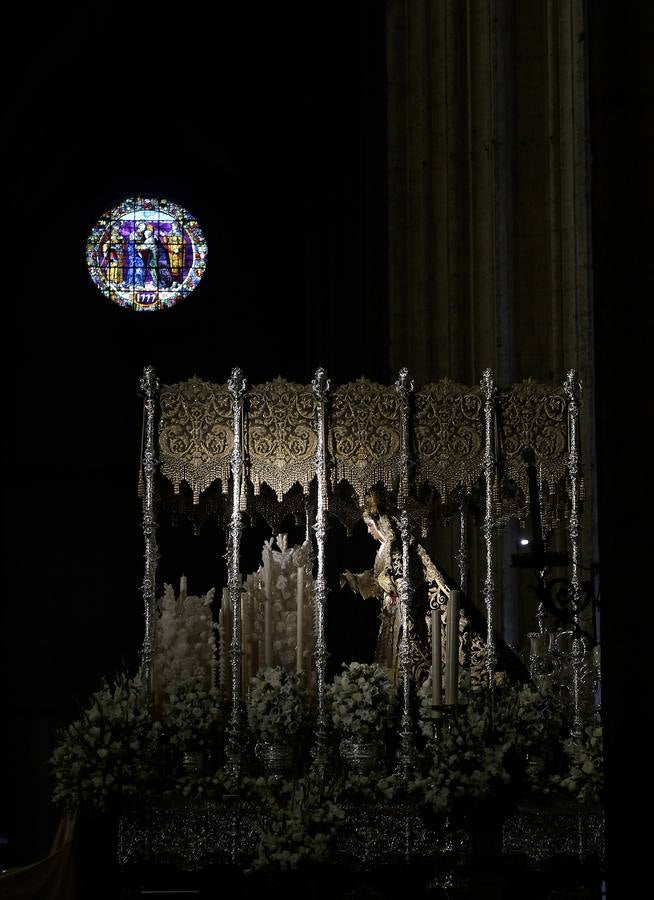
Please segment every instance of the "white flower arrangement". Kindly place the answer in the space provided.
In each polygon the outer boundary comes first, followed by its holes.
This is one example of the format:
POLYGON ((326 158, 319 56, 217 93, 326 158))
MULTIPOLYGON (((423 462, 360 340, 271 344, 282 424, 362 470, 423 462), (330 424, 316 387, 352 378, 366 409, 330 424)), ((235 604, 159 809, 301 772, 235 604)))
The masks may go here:
POLYGON ((600 724, 586 726, 579 737, 571 737, 565 744, 565 748, 569 761, 569 770, 563 775, 553 775, 552 784, 557 788, 571 793, 578 802, 598 802, 602 795, 604 783, 603 744, 603 730, 600 724))
POLYGON ((532 682, 523 683, 507 683, 496 690, 493 724, 493 740, 507 745, 507 765, 513 776, 514 787, 520 789, 525 794, 549 794, 551 774, 561 768, 563 761, 561 750, 566 736, 563 709, 561 703, 546 684, 538 687, 532 682))
POLYGON ((448 811, 462 801, 487 799, 511 780, 505 765, 505 758, 507 747, 505 743, 489 743, 489 717, 487 704, 473 702, 462 708, 457 716, 451 719, 447 728, 443 728, 438 740, 430 746, 430 764, 426 776, 416 776, 409 785, 411 793, 420 795, 425 803, 432 806, 438 813, 448 811))
POLYGON ((249 727, 258 740, 289 743, 299 734, 305 718, 307 703, 307 698, 304 677, 302 673, 289 672, 279 667, 270 667, 261 670, 251 678, 248 694, 247 714, 249 727))
POLYGON ((154 687, 157 707, 161 706, 166 694, 174 690, 177 686, 195 679, 201 680, 209 689, 213 683, 216 664, 216 644, 215 633, 218 627, 213 621, 211 606, 214 598, 214 588, 202 596, 176 596, 173 587, 167 584, 159 604, 159 615, 155 623, 155 646, 153 658, 154 687))
POLYGON ((279 785, 276 795, 266 792, 268 813, 259 828, 259 842, 256 856, 252 865, 252 870, 278 869, 282 871, 298 869, 302 864, 326 862, 332 843, 339 826, 345 817, 344 810, 336 803, 325 797, 321 780, 309 775, 292 782, 285 782, 279 785))
POLYGON ((166 698, 162 722, 168 744, 173 748, 182 752, 209 748, 217 741, 222 717, 218 691, 213 688, 207 688, 204 678, 191 678, 171 689, 166 698))
POLYGON ((349 664, 343 664, 345 670, 340 674, 336 675, 332 684, 326 689, 333 727, 344 736, 353 737, 380 737, 387 725, 391 709, 390 682, 383 668, 377 665, 353 662, 349 664))
POLYGON ((457 803, 494 797, 503 797, 508 800, 531 794, 548 795, 551 791, 551 775, 561 766, 561 750, 565 736, 563 711, 555 696, 546 688, 538 688, 532 683, 510 683, 503 677, 496 681, 492 718, 490 697, 487 689, 469 680, 463 682, 462 697, 465 703, 460 706, 455 717, 439 730, 438 739, 434 740, 434 711, 431 707, 431 686, 428 678, 419 690, 421 731, 428 740, 430 768, 427 778, 417 778, 412 788, 417 792, 425 791, 426 801, 439 811, 450 809, 457 803))
POLYGON ((63 732, 50 760, 55 782, 53 801, 72 811, 85 803, 103 811, 113 802, 141 791, 155 776, 155 756, 160 726, 153 720, 140 682, 120 673, 112 685, 104 681, 100 690, 92 694, 89 704, 80 717, 63 732))

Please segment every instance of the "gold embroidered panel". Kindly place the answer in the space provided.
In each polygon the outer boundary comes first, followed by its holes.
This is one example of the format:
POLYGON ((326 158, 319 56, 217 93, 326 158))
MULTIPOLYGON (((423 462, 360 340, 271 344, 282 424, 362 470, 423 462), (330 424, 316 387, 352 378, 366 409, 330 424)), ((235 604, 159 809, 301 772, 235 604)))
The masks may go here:
MULTIPOLYGON (((541 509, 545 526, 557 524, 561 498, 567 497, 568 409, 563 387, 544 386, 530 379, 498 393, 496 411, 499 516, 525 515, 529 498, 529 465, 535 466, 541 497, 541 509)), ((388 491, 395 492, 399 480, 402 424, 400 398, 394 386, 381 385, 363 379, 335 387, 329 397, 326 427, 327 451, 333 483, 349 482, 360 504, 374 485, 381 482, 388 491)), ((173 483, 176 494, 184 480, 192 489, 194 505, 210 485, 219 479, 224 494, 228 489, 233 438, 233 409, 228 387, 196 379, 161 387, 159 437, 161 472, 173 483)), ((294 384, 281 379, 251 387, 245 397, 243 450, 247 476, 258 496, 262 482, 268 484, 280 500, 298 482, 305 494, 314 476, 314 461, 317 450, 316 401, 311 385, 294 384)), ((445 379, 416 390, 409 428, 415 455, 416 486, 431 484, 444 498, 458 487, 470 493, 482 473, 485 452, 483 402, 479 387, 456 384, 445 379)))
POLYGON ((428 483, 437 489, 441 496, 445 499, 451 491, 460 486, 468 493, 483 471, 484 438, 483 402, 479 388, 464 386, 444 379, 438 382, 426 385, 416 392, 415 399, 414 429, 417 457, 416 481, 419 485, 428 483))
MULTIPOLYGON (((498 463, 503 483, 513 482, 522 494, 525 508, 529 506, 529 464, 535 467, 544 527, 553 527, 558 523, 560 498, 566 495, 566 481, 568 445, 568 405, 563 389, 537 383, 530 378, 499 394, 497 424, 498 446, 498 463)), ((499 494, 508 494, 505 487, 499 494)))
POLYGON ((232 400, 226 386, 207 383, 195 377, 188 381, 171 385, 162 385, 160 396, 161 416, 159 426, 160 465, 162 473, 174 484, 175 493, 179 492, 181 482, 186 481, 192 489, 194 505, 198 503, 200 493, 206 490, 217 479, 221 480, 223 492, 227 493, 230 470, 230 457, 233 446, 233 415, 232 400))
POLYGON ((334 478, 336 483, 346 479, 354 489, 362 504, 365 496, 376 483, 381 482, 388 491, 393 491, 399 478, 401 437, 400 399, 394 386, 384 386, 362 379, 336 387, 331 395, 328 428, 328 446, 329 454, 334 462, 334 478))
POLYGON ((287 382, 280 377, 272 382, 254 386, 248 394, 246 421, 246 444, 249 455, 249 474, 255 495, 259 494, 261 483, 265 482, 276 492, 278 500, 296 483, 300 484, 305 494, 314 475, 314 462, 317 446, 316 417, 316 400, 311 387, 287 382))

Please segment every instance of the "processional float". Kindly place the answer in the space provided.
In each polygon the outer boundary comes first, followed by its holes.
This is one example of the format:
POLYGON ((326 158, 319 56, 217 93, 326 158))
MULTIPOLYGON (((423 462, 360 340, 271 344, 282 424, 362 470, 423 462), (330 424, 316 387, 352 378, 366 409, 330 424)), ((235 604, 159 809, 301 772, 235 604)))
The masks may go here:
MULTIPOLYGON (((314 539, 316 719, 313 764, 323 768, 327 758, 325 607, 328 595, 326 564, 328 515, 335 515, 349 528, 359 519, 366 495, 379 484, 393 498, 397 507, 405 575, 401 582, 402 635, 399 656, 403 691, 398 770, 407 772, 412 766, 411 678, 406 619, 411 590, 408 561, 412 531, 428 532, 430 506, 436 498, 459 517, 459 587, 466 593, 471 506, 479 512, 484 549, 483 608, 485 615, 484 666, 490 692, 494 691, 497 649, 494 613, 496 586, 496 541, 499 528, 513 516, 524 521, 536 505, 540 527, 545 536, 562 523, 566 530, 570 564, 569 595, 572 648, 573 730, 581 729, 581 683, 586 650, 579 622, 583 603, 581 578, 581 509, 583 486, 579 445, 580 383, 572 370, 559 387, 528 381, 499 389, 490 370, 484 372, 479 385, 465 386, 445 379, 416 389, 405 368, 390 387, 362 380, 332 387, 324 369, 318 369, 310 385, 293 384, 281 379, 249 387, 240 368, 233 369, 226 385, 197 379, 161 386, 152 367, 146 367, 140 383, 145 405, 142 486, 145 574, 143 584, 145 622, 142 661, 146 682, 152 676, 157 554, 156 495, 159 475, 171 482, 177 495, 183 482, 189 486, 196 510, 208 489, 219 484, 222 498, 221 516, 228 535, 228 589, 233 618, 230 653, 231 697, 226 753, 228 769, 237 776, 242 768, 243 730, 241 610, 241 541, 246 511, 259 513, 274 527, 286 514, 312 511, 314 539), (275 499, 263 495, 267 484, 275 499)), ((542 645, 545 635, 542 597, 532 647, 542 645)))

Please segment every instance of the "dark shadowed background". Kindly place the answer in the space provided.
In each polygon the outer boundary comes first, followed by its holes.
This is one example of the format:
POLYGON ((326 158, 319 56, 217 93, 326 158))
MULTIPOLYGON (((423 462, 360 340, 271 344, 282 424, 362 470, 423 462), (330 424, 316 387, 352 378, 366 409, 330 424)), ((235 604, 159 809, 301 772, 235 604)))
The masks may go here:
MULTIPOLYGON (((384 2, 215 6, 210 25, 198 7, 140 13, 129 7, 116 23, 106 8, 17 14, 6 30, 10 56, 3 109, 11 161, 4 169, 11 210, 4 250, 4 549, 2 613, 2 717, 4 762, 0 833, 9 839, 6 861, 22 865, 46 853, 57 816, 48 803, 47 762, 56 730, 106 673, 136 663, 142 637, 142 545, 137 484, 141 420, 138 380, 145 364, 152 364, 164 383, 198 376, 223 383, 234 365, 242 366, 251 384, 279 375, 306 383, 321 364, 337 383, 365 375, 373 380, 390 381, 386 211, 386 101, 384 2), (136 314, 112 305, 91 283, 85 264, 85 239, 99 215, 129 195, 163 194, 196 215, 210 246, 206 275, 194 294, 169 311, 136 314)), ((619 13, 598 1, 589 18, 591 154, 600 538, 609 769, 613 779, 613 835, 625 830, 627 801, 637 786, 636 768, 622 767, 620 754, 637 755, 643 648, 651 634, 649 573, 643 533, 634 523, 646 485, 644 462, 650 451, 635 452, 647 416, 645 318, 651 303, 651 265, 644 251, 651 196, 651 73, 647 48, 652 29, 636 4, 623 4, 619 13)), ((192 590, 205 590, 223 571, 221 536, 208 527, 196 541, 162 532, 162 579, 175 580, 184 568, 192 590)), ((358 608, 353 628, 369 643, 375 617, 358 608)), ((374 551, 363 534, 350 559, 353 568, 374 551)), ((345 659, 354 645, 331 624, 333 645, 345 659)), ((261 534, 246 552, 254 566, 261 534)))

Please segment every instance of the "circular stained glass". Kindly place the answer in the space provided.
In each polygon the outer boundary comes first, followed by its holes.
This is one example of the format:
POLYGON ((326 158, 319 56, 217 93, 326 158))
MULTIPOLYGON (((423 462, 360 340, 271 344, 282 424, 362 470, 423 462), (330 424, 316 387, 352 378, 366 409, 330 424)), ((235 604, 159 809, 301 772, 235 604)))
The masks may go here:
POLYGON ((166 199, 130 198, 99 218, 87 241, 87 262, 92 279, 101 292, 119 305, 138 311, 148 311, 171 307, 194 290, 203 275, 206 266, 207 246, 197 220, 183 208, 166 199))

